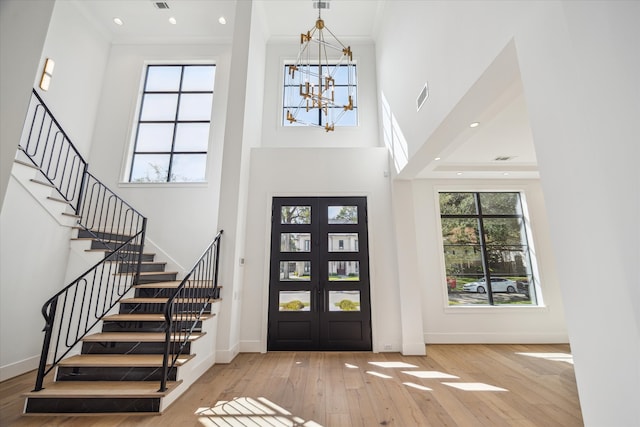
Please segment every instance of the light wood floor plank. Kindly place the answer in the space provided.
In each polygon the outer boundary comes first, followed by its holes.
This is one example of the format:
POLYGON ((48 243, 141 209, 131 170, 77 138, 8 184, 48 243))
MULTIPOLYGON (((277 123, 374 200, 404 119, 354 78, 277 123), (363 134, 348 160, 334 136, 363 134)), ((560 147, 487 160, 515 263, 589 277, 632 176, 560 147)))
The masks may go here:
POLYGON ((19 395, 32 390, 35 379, 31 373, 0 383, 0 425, 16 427, 56 426, 73 427, 160 427, 169 426, 192 427, 242 425, 318 425, 324 427, 369 427, 383 425, 401 427, 480 427, 484 426, 535 427, 577 427, 583 425, 572 364, 565 362, 521 355, 516 353, 569 353, 568 345, 428 345, 426 357, 406 357, 397 353, 275 352, 264 354, 240 354, 230 364, 213 366, 191 388, 160 416, 134 416, 130 415, 29 417, 20 415, 25 401, 19 395), (503 388, 509 391, 464 391, 443 383, 481 383, 503 388), (369 362, 403 362, 416 366, 409 368, 378 367, 369 362), (433 378, 435 372, 459 376, 453 379, 433 378), (381 378, 367 372, 378 372, 391 378, 381 378), (409 375, 413 372, 423 376, 409 375))

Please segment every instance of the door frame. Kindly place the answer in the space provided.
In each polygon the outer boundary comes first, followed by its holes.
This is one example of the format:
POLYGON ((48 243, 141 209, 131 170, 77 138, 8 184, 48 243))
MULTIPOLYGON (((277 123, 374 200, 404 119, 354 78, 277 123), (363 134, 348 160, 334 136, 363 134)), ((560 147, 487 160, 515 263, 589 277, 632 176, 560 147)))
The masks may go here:
POLYGON ((264 251, 262 275, 262 296, 261 300, 262 318, 259 341, 247 342, 242 346, 246 351, 267 352, 269 327, 270 276, 271 268, 271 218, 274 198, 283 198, 287 197, 296 198, 365 198, 367 206, 367 237, 368 243, 369 277, 370 317, 371 352, 376 353, 381 351, 377 343, 378 320, 376 314, 376 289, 374 285, 376 281, 375 269, 371 268, 375 252, 375 246, 372 234, 372 224, 377 216, 372 207, 373 193, 367 191, 355 193, 325 192, 311 191, 313 192, 269 192, 265 194, 263 239, 264 251))

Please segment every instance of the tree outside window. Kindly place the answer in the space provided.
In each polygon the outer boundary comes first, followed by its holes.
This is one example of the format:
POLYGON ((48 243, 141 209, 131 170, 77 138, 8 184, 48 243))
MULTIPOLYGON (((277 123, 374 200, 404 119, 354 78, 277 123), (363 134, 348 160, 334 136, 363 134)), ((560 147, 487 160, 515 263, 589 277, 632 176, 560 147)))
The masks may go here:
POLYGON ((531 254, 525 228, 525 221, 519 192, 441 192, 439 196, 444 256, 446 272, 446 283, 450 305, 536 305, 535 280, 532 270, 531 254))

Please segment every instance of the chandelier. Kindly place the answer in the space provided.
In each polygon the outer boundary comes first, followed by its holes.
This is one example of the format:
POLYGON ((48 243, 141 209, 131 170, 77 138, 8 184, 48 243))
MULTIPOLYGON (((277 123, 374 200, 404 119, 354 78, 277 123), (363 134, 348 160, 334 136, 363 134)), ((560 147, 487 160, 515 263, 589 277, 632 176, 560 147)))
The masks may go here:
POLYGON ((330 7, 327 1, 314 2, 314 7, 318 7, 318 17, 313 27, 308 32, 300 34, 300 48, 295 63, 286 67, 285 86, 290 89, 286 92, 286 119, 292 124, 296 123, 303 125, 323 127, 326 132, 333 131, 335 125, 346 113, 354 109, 355 73, 351 48, 341 43, 325 24, 321 17, 321 9, 330 7), (339 81, 336 91, 336 77, 339 81))

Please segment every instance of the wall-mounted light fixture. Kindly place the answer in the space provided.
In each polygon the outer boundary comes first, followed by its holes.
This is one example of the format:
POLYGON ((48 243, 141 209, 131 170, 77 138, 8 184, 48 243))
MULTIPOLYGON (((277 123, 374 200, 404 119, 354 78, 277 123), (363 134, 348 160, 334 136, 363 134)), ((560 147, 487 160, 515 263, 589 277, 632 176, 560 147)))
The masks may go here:
POLYGON ((47 91, 49 87, 51 81, 52 75, 54 69, 55 63, 52 59, 48 58, 47 57, 44 67, 42 75, 39 86, 42 90, 47 91))

